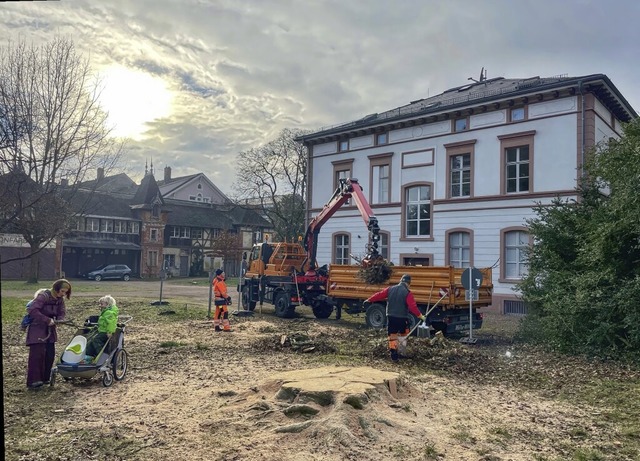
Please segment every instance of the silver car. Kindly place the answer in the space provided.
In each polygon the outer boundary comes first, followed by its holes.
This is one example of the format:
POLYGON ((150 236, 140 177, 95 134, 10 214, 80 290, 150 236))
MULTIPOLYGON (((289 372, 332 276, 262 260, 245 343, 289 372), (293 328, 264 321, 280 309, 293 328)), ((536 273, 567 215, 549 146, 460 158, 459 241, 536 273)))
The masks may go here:
POLYGON ((110 279, 121 279, 125 281, 129 281, 130 279, 132 270, 126 265, 120 264, 113 264, 109 265, 105 265, 101 266, 94 270, 90 271, 87 275, 87 279, 98 281, 110 279))

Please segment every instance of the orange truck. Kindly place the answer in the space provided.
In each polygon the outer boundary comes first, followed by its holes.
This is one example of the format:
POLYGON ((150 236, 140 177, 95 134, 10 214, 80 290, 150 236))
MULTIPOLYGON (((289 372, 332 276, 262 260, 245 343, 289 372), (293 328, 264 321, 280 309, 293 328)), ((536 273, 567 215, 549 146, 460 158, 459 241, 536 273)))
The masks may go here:
MULTIPOLYGON (((412 275, 411 289, 422 312, 426 314, 433 328, 448 334, 469 329, 469 301, 465 300, 465 291, 460 280, 463 270, 451 267, 415 266, 394 266, 391 278, 384 284, 370 285, 357 276, 363 265, 335 265, 319 267, 316 259, 317 237, 322 226, 349 198, 357 206, 369 231, 369 242, 363 264, 379 260, 378 243, 380 239, 378 222, 365 198, 357 179, 343 179, 330 200, 310 223, 302 244, 293 242, 259 243, 253 246, 249 259, 247 271, 241 278, 239 285, 243 307, 253 311, 257 305, 273 304, 276 316, 283 318, 293 317, 297 306, 303 305, 310 306, 316 318, 327 318, 335 311, 338 320, 343 311, 350 314, 365 313, 367 326, 380 329, 386 325, 385 306, 373 303, 365 312, 361 303, 374 293, 387 286, 398 283, 404 273, 412 275)), ((472 306, 473 328, 481 328, 482 316, 476 309, 490 305, 493 290, 491 269, 483 269, 483 283, 478 290, 478 301, 474 300, 472 306)), ((418 319, 412 318, 412 327, 418 319)))

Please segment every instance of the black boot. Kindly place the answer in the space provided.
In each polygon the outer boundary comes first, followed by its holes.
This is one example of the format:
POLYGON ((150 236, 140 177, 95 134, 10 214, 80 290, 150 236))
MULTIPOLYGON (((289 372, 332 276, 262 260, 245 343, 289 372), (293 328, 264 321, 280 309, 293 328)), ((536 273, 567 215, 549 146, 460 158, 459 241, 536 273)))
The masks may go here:
POLYGON ((390 356, 392 361, 394 362, 398 362, 399 358, 397 350, 393 349, 391 350, 390 351, 390 356))

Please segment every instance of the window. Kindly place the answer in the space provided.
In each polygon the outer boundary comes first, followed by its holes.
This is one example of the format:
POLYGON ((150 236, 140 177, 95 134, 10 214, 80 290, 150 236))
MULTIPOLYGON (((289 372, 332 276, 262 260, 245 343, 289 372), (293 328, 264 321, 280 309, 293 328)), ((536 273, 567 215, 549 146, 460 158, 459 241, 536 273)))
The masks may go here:
POLYGON ((171 235, 169 235, 173 238, 179 238, 180 236, 180 227, 178 226, 173 226, 171 231, 171 235))
POLYGON ((461 231, 455 231, 448 233, 449 257, 449 265, 458 268, 466 268, 471 267, 471 240, 469 232, 461 231))
MULTIPOLYGON (((352 173, 353 159, 348 159, 350 160, 345 160, 333 162, 334 178, 334 182, 333 186, 334 190, 337 188, 340 183, 340 179, 345 179, 350 178, 352 173)), ((351 200, 348 200, 344 205, 346 206, 351 205, 351 200)))
POLYGON ((194 195, 190 195, 189 198, 190 201, 194 201, 196 200, 196 196, 194 195))
POLYGON ((75 219, 75 223, 74 230, 80 231, 84 231, 85 230, 84 225, 85 227, 85 219, 81 217, 76 217, 75 219))
POLYGON ((334 236, 334 264, 345 265, 349 264, 350 258, 350 236, 346 234, 338 234, 334 236))
POLYGON ((181 227, 181 235, 179 235, 183 238, 190 238, 190 228, 188 227, 181 227))
POLYGON ((200 193, 198 193, 196 197, 196 201, 198 202, 202 202, 203 198, 202 194, 200 193))
POLYGON ((165 269, 175 267, 175 255, 171 254, 168 254, 164 255, 164 261, 163 266, 165 269))
POLYGON ((341 178, 342 179, 346 179, 350 178, 351 174, 350 175, 350 170, 338 170, 340 171, 336 171, 335 182, 335 187, 337 188, 340 183, 341 178))
POLYGON ((125 234, 127 229, 127 222, 125 221, 120 220, 116 220, 114 224, 114 232, 116 233, 125 234))
POLYGON ((520 146, 515 147, 507 148, 505 153, 506 159, 506 179, 506 192, 509 193, 529 192, 529 146, 520 146))
POLYGON ((111 220, 103 220, 105 219, 101 220, 101 232, 110 233, 114 232, 113 231, 113 221, 111 220))
POLYGON ((99 219, 95 218, 87 218, 86 225, 86 231, 91 232, 98 232, 99 230, 99 219))
POLYGON ((348 151, 349 149, 349 141, 347 140, 340 140, 338 143, 338 151, 341 152, 348 151))
POLYGON ((158 251, 152 250, 148 252, 148 266, 153 267, 157 266, 158 262, 158 251))
POLYGON ((407 187, 405 190, 405 204, 404 208, 405 214, 405 237, 427 237, 431 235, 430 201, 431 197, 431 185, 422 185, 420 186, 407 187))
POLYGON ((388 144, 388 133, 381 133, 376 135, 376 145, 383 145, 388 144))
POLYGON ((529 245, 529 234, 523 230, 512 230, 503 232, 503 239, 504 253, 503 260, 504 262, 503 275, 505 279, 521 279, 528 274, 527 252, 529 245))
POLYGON ((468 117, 463 117, 465 118, 459 118, 454 120, 454 132, 459 132, 468 130, 469 126, 469 121, 468 117))
POLYGON ((203 229, 201 228, 194 228, 191 234, 191 237, 194 239, 202 239, 203 235, 203 229))
POLYGON ((450 197, 468 197, 471 193, 471 154, 461 154, 450 156, 450 197))
POLYGON ((390 258, 389 254, 389 242, 390 240, 389 233, 385 232, 380 232, 379 234, 380 238, 379 245, 379 252, 382 257, 387 260, 391 259, 390 258))
POLYGON ((379 156, 371 156, 369 157, 371 164, 371 195, 370 200, 371 204, 377 204, 390 203, 391 199, 391 160, 392 154, 386 154, 379 156))
POLYGON ((197 189, 200 190, 202 189, 202 184, 200 183, 197 184, 197 189))
POLYGON ((526 112, 525 107, 517 107, 519 108, 514 108, 510 109, 509 114, 509 121, 512 122, 526 120, 527 115, 526 112))
POLYGON ((447 198, 471 197, 473 194, 473 162, 476 139, 465 141, 445 144, 447 156, 447 198))
POLYGON ((150 240, 153 241, 157 241, 158 239, 158 230, 156 229, 150 229, 150 240))
POLYGON ((128 233, 131 234, 139 234, 139 222, 128 222, 128 233))
POLYGON ((497 137, 501 140, 501 174, 503 179, 501 182, 501 191, 502 195, 533 192, 533 151, 535 130, 527 132, 511 134, 497 137))

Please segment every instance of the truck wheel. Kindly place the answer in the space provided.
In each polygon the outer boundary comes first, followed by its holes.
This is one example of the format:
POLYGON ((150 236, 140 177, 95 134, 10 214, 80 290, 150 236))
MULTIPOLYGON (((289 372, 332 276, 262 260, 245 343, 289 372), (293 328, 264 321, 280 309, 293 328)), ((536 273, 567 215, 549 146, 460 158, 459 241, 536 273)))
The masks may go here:
POLYGON ((275 308, 275 313, 277 317, 284 318, 290 318, 294 316, 295 308, 290 305, 290 297, 288 293, 283 291, 279 291, 275 296, 274 302, 275 308))
POLYGON ((317 305, 312 307, 313 312, 315 317, 318 319, 324 319, 329 318, 333 310, 333 306, 329 304, 323 303, 321 303, 317 305))
POLYGON ((254 301, 250 301, 250 288, 249 286, 245 286, 242 290, 242 304, 244 308, 249 310, 250 311, 254 311, 256 306, 256 302, 254 301))
POLYGON ((380 304, 372 304, 367 310, 365 316, 366 325, 371 328, 381 329, 385 327, 387 322, 386 311, 384 306, 380 304))

